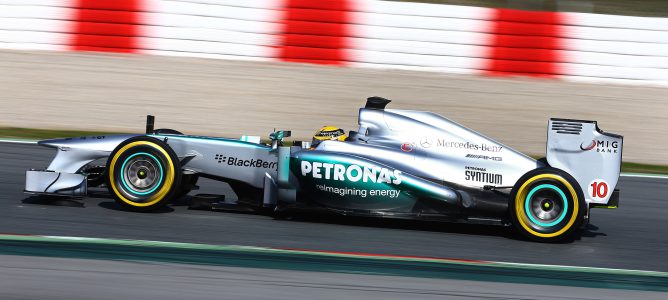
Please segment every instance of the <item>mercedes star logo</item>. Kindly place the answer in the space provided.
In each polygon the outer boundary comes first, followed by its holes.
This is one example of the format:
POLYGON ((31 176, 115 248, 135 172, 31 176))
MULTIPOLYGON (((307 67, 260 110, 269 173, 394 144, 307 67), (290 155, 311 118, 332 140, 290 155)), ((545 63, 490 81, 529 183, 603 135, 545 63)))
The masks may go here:
POLYGON ((432 146, 433 144, 433 140, 429 137, 423 137, 420 142, 420 145, 424 148, 428 148, 432 146))

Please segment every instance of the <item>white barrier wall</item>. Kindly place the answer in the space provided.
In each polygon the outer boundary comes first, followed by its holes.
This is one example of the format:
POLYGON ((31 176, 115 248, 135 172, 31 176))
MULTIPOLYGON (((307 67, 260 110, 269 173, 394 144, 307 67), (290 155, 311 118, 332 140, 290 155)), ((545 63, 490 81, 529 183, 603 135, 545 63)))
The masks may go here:
POLYGON ((280 29, 277 23, 280 17, 279 1, 242 1, 171 1, 149 0, 145 1, 148 12, 143 15, 142 22, 141 53, 163 55, 190 56, 213 58, 255 60, 270 60, 274 55, 273 47, 278 44, 277 38, 280 29))
POLYGON ((500 76, 533 76, 577 81, 653 85, 668 85, 668 19, 574 13, 537 12, 447 5, 369 0, 120 0, 0 0, 0 48, 28 50, 99 51, 265 61, 274 60, 356 67, 389 68, 500 76))

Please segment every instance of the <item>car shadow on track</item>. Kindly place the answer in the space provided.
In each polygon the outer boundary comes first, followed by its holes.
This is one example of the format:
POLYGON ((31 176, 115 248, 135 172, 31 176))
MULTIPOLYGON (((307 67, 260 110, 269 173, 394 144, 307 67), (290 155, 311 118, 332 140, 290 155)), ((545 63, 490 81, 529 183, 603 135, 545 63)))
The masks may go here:
MULTIPOLYGON (((157 209, 146 212, 139 212, 141 213, 154 214, 158 214, 171 213, 177 211, 172 207, 179 206, 188 206, 190 201, 190 196, 185 196, 178 199, 174 200, 169 204, 157 209)), ((101 202, 97 205, 103 208, 112 210, 128 212, 132 212, 125 209, 118 204, 114 201, 110 199, 112 197, 108 194, 106 194, 107 201, 101 202)))
MULTIPOLYGON (((21 203, 29 205, 40 205, 49 206, 68 207, 85 208, 86 204, 91 205, 91 200, 95 199, 99 201, 97 204, 101 208, 118 211, 131 212, 124 209, 113 200, 108 192, 104 191, 92 191, 84 198, 75 198, 66 196, 38 195, 31 196, 22 200, 21 203)), ((154 211, 146 212, 147 213, 154 213, 158 214, 163 213, 170 213, 176 210, 168 206, 166 206, 154 211)))
POLYGON ((84 208, 85 206, 84 202, 80 201, 79 199, 75 199, 67 197, 59 196, 52 196, 39 195, 35 196, 31 196, 20 201, 24 204, 35 205, 41 205, 56 206, 71 207, 84 208))
POLYGON ((331 224, 362 227, 382 228, 404 230, 426 231, 470 235, 493 236, 499 236, 511 239, 520 239, 511 227, 489 225, 471 224, 431 221, 384 218, 360 217, 344 216, 324 214, 307 215, 303 214, 297 214, 285 221, 316 223, 331 224))
MULTIPOLYGON (((98 203, 98 206, 102 208, 116 211, 131 212, 125 209, 115 202, 112 198, 110 193, 106 189, 93 192, 89 192, 88 197, 91 198, 95 198, 103 201, 98 203)), ((166 206, 159 209, 147 212, 142 213, 156 214, 169 213, 174 212, 173 208, 166 206)))
MULTIPOLYGON (((486 225, 431 221, 381 218, 341 216, 325 214, 309 215, 300 214, 291 216, 287 221, 330 224, 378 228, 384 228, 402 230, 426 231, 435 232, 467 235, 470 236, 490 236, 501 237, 512 240, 529 242, 533 243, 509 226, 486 225)), ((583 230, 575 233, 570 237, 559 241, 549 242, 555 244, 570 244, 585 238, 589 239, 608 235, 598 231, 599 227, 589 223, 583 230)))
MULTIPOLYGON (((334 214, 320 213, 311 214, 297 213, 276 221, 330 224, 349 226, 392 229, 436 232, 467 235, 472 236, 492 236, 501 237, 512 240, 529 241, 516 232, 512 227, 502 226, 458 223, 431 221, 366 217, 342 216, 334 214)), ((85 199, 76 199, 58 196, 31 196, 21 201, 25 204, 85 208, 85 199)), ((555 243, 568 244, 585 238, 589 239, 608 235, 598 231, 599 227, 589 223, 585 229, 564 240, 555 243)), ((99 191, 89 194, 87 198, 93 198, 103 200, 96 205, 102 208, 117 211, 129 212, 113 201, 108 193, 99 191)), ((185 196, 160 209, 144 213, 156 214, 172 213, 176 211, 173 207, 188 206, 191 198, 190 196, 185 196)), ((250 214, 247 212, 221 211, 215 213, 226 214, 250 214)))
POLYGON ((598 232, 599 228, 599 227, 592 224, 587 224, 587 225, 584 230, 583 230, 579 233, 579 237, 594 238, 600 236, 604 237, 608 235, 602 232, 598 232))
POLYGON ((135 212, 127 210, 122 207, 114 201, 103 201, 98 204, 99 207, 106 209, 125 212, 129 213, 148 214, 158 214, 171 213, 175 211, 174 209, 168 206, 164 206, 160 208, 153 210, 145 212, 135 212))

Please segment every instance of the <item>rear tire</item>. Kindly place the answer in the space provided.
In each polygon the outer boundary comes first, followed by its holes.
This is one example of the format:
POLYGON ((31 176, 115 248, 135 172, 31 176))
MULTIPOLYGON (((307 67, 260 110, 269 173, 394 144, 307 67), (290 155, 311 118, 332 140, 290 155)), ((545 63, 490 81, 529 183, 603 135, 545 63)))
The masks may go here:
POLYGON ((107 186, 117 203, 125 209, 131 211, 144 212, 158 209, 171 201, 180 186, 181 176, 180 162, 172 149, 166 143, 154 138, 141 136, 128 139, 119 145, 110 155, 107 164, 107 186))
POLYGON ((530 171, 519 179, 511 194, 509 209, 510 217, 515 229, 519 231, 522 235, 532 240, 542 242, 555 242, 571 236, 573 232, 579 228, 583 221, 586 213, 586 205, 583 193, 577 182, 570 174, 558 169, 547 167, 530 171))

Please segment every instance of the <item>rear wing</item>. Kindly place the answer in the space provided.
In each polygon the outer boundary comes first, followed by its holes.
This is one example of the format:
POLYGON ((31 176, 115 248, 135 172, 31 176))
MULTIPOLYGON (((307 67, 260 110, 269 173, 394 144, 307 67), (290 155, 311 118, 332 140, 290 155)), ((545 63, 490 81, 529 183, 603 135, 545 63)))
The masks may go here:
POLYGON ((620 176, 622 159, 623 139, 621 135, 604 132, 598 127, 596 121, 588 121, 551 118, 548 124, 547 145, 546 156, 548 164, 553 167, 561 169, 569 173, 577 180, 585 195, 586 201, 593 206, 617 206, 618 194, 615 190, 620 176))

